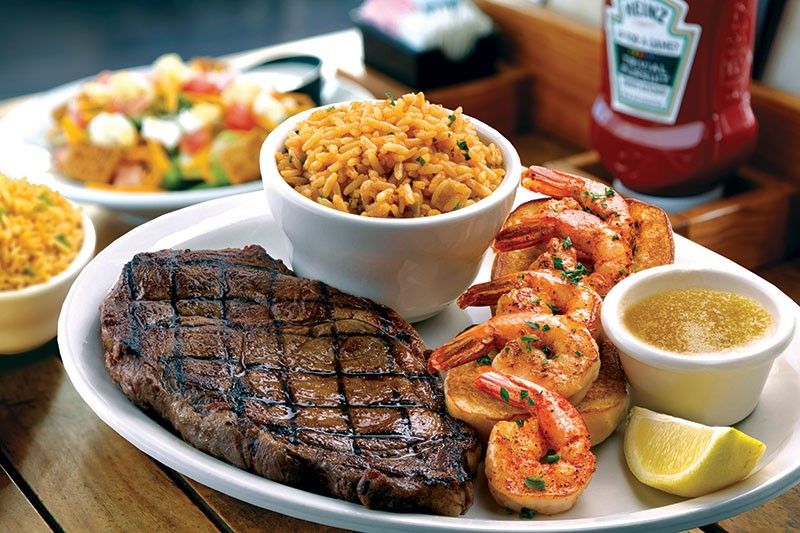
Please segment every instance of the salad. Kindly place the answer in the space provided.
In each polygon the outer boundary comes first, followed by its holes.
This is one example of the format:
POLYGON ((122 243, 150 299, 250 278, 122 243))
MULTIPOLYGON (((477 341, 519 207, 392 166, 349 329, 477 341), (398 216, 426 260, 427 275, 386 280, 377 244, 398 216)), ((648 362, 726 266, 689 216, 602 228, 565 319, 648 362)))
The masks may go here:
POLYGON ((81 86, 77 93, 53 112, 54 125, 50 137, 55 168, 68 177, 85 182, 87 186, 132 191, 172 191, 225 186, 254 180, 260 177, 258 158, 260 147, 268 132, 288 117, 316 105, 307 95, 298 93, 280 93, 214 59, 196 58, 186 63, 176 54, 167 54, 157 59, 148 71, 129 71, 104 72, 81 86))

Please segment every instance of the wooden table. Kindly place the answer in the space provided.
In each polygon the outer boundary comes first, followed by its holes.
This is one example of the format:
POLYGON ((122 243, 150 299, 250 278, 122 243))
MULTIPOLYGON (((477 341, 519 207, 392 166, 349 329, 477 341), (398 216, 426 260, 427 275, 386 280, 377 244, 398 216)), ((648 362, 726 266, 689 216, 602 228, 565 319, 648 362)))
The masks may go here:
MULTIPOLYGON (((241 502, 193 481, 141 453, 97 418, 79 397, 65 374, 55 339, 37 350, 18 356, 0 358, 0 531, 99 531, 103 530, 238 531, 262 530, 335 531, 327 527, 273 513, 241 502)), ((360 38, 355 31, 344 31, 233 56, 234 61, 243 65, 282 51, 314 53, 324 57, 328 74, 338 67, 356 75, 362 70, 360 38)), ((724 521, 700 528, 704 531, 800 531, 800 488, 796 487, 768 504, 724 521)), ((576 151, 575 147, 532 133, 514 139, 523 161, 530 164, 563 157, 576 151)), ((788 261, 757 271, 800 303, 800 260, 788 261)), ((98 230, 100 249, 131 228, 103 209, 88 208, 98 230)), ((24 98, 0 104, 1 116, 24 98)))

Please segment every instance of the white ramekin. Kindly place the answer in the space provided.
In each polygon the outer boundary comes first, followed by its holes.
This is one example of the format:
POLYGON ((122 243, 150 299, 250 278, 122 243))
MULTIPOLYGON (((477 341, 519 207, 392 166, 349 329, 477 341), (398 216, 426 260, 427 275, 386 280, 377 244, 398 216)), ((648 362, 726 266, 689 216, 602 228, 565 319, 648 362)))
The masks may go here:
POLYGON ((406 219, 379 219, 344 213, 309 200, 286 183, 277 170, 275 154, 283 149, 286 135, 318 108, 293 116, 273 130, 263 144, 260 156, 261 174, 268 203, 275 218, 292 246, 292 267, 299 276, 320 280, 345 292, 370 298, 391 307, 410 322, 422 320, 435 314, 457 298, 475 277, 484 253, 509 213, 517 190, 521 168, 518 154, 510 142, 494 129, 473 118, 469 118, 483 142, 496 144, 503 154, 506 177, 492 194, 470 206, 453 212, 429 217, 406 219))
POLYGON ((84 212, 82 216, 84 234, 81 248, 66 269, 45 282, 16 290, 0 291, 0 354, 14 354, 30 350, 43 344, 56 335, 58 317, 64 300, 70 287, 81 270, 94 255, 96 240, 95 230, 90 218, 84 212))
POLYGON ((774 286, 755 275, 716 268, 676 264, 653 268, 632 275, 615 286, 604 299, 601 316, 604 333, 619 349, 621 361, 631 388, 635 404, 660 412, 710 425, 729 426, 743 419, 754 410, 774 360, 787 348, 794 332, 795 320, 789 299, 774 286), (629 306, 655 293, 665 290, 691 287, 727 290, 752 298, 763 306, 773 317, 773 327, 765 337, 741 348, 721 353, 682 355, 659 349, 638 339, 623 326, 621 318, 629 306))

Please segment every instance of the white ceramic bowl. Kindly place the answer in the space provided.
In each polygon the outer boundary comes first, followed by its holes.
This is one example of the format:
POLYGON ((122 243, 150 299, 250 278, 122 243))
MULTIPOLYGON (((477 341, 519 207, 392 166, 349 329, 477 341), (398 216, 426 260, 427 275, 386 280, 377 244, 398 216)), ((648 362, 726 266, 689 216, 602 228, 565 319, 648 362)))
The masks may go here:
POLYGON ((260 162, 265 191, 269 205, 292 248, 292 266, 299 276, 320 280, 346 292, 370 298, 394 309, 409 321, 415 322, 436 314, 461 294, 477 274, 481 258, 510 211, 518 185, 521 168, 519 158, 512 144, 495 130, 474 118, 469 119, 483 141, 496 143, 503 155, 506 173, 504 180, 490 196, 460 210, 430 217, 407 219, 379 219, 344 213, 309 200, 286 183, 277 170, 275 154, 283 148, 287 135, 316 108, 290 118, 272 131, 262 146, 260 162))
POLYGON ((42 345, 56 335, 58 317, 63 303, 68 291, 78 274, 94 254, 96 242, 95 230, 90 218, 85 213, 82 215, 84 236, 81 248, 66 269, 45 282, 16 290, 0 291, 0 354, 12 354, 27 351, 42 345))
POLYGON ((795 321, 791 301, 773 285, 754 275, 743 274, 721 269, 676 264, 653 268, 632 275, 615 286, 607 295, 602 306, 601 317, 604 333, 618 347, 623 366, 632 390, 634 403, 650 409, 709 425, 728 426, 740 421, 752 412, 756 405, 774 360, 786 349, 794 333, 795 321), (726 352, 684 355, 659 349, 638 339, 623 326, 621 318, 629 306, 651 295, 665 290, 691 287, 728 290, 751 298, 763 306, 773 317, 773 324, 768 334, 753 343, 726 352))

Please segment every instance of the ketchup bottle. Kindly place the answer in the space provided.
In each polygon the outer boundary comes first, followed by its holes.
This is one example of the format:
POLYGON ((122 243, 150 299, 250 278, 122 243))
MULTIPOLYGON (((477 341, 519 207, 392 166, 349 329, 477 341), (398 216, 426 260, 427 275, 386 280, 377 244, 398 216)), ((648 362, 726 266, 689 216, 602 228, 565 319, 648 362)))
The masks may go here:
POLYGON ((709 191, 730 173, 754 148, 758 125, 750 106, 750 87, 756 0, 606 0, 602 86, 591 112, 591 140, 604 165, 631 191, 658 196, 689 196, 709 191))

